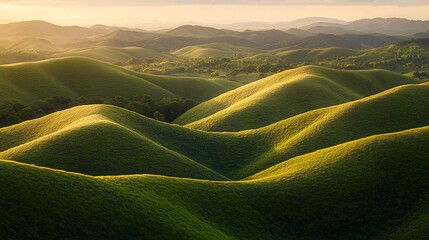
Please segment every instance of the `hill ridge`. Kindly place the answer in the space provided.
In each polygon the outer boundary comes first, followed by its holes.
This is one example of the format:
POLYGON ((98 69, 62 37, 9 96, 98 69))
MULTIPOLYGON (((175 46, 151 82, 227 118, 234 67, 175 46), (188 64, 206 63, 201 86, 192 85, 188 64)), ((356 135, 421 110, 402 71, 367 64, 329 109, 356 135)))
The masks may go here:
MULTIPOLYGON (((15 236, 19 238, 57 236, 38 220, 45 219, 63 237, 96 237, 112 239, 124 236, 124 226, 118 223, 127 222, 125 230, 130 236, 151 237, 194 239, 246 239, 253 238, 264 239, 307 238, 332 239, 346 236, 350 239, 402 239, 406 231, 393 231, 406 224, 413 229, 413 237, 424 237, 427 223, 422 224, 418 221, 408 221, 414 216, 427 215, 428 177, 427 149, 429 140, 429 128, 425 127, 382 136, 383 141, 369 141, 364 148, 355 142, 346 147, 338 146, 295 159, 295 168, 286 169, 281 177, 229 182, 217 182, 149 175, 140 175, 109 177, 93 177, 8 161, 0 160, 0 185, 17 194, 0 194, 0 206, 5 210, 0 213, 3 232, 6 236, 15 236), (16 231, 17 226, 26 229, 32 226, 39 226, 38 232, 16 231), (308 157, 313 157, 312 165, 298 166, 303 162, 308 162, 308 157), (10 218, 24 213, 26 218, 10 218), (380 146, 390 146, 385 150, 379 151, 380 146), (114 220, 100 224, 105 218, 114 220), (374 155, 374 148, 379 150, 378 155, 374 155), (414 156, 406 161, 403 156, 414 156), (71 203, 64 205, 65 198, 71 203), (13 203, 15 207, 5 207, 13 203), (399 201, 387 201, 392 198, 399 201), (222 209, 222 214, 216 214, 222 209)), ((381 139, 377 135, 374 140, 381 139)))
POLYGON ((240 84, 231 82, 226 80, 212 80, 200 78, 180 77, 169 77, 138 73, 105 62, 83 57, 66 57, 27 63, 10 64, 0 66, 0 101, 9 100, 13 99, 26 103, 33 102, 42 98, 46 98, 60 95, 61 96, 76 98, 82 96, 89 97, 122 96, 145 95, 150 95, 158 97, 176 97, 192 99, 199 101, 209 99, 223 92, 240 86, 240 84), (201 91, 187 91, 186 89, 198 89, 201 91))
POLYGON ((384 70, 356 70, 352 71, 331 69, 312 65, 285 71, 246 85, 218 96, 191 109, 177 119, 174 123, 197 129, 209 131, 237 131, 261 127, 301 113, 319 108, 351 101, 367 96, 404 84, 421 83, 421 81, 395 73, 384 70), (244 122, 239 119, 250 119, 244 122))
MULTIPOLYGON (((71 163, 86 156, 98 163, 105 162, 110 164, 121 155, 138 162, 146 161, 155 167, 162 172, 162 164, 156 159, 168 159, 172 162, 189 159, 225 177, 236 180, 245 178, 279 163, 300 155, 373 135, 404 130, 428 125, 429 113, 429 83, 415 85, 405 85, 356 101, 310 111, 258 129, 222 133, 201 131, 175 125, 171 125, 146 118, 135 113, 116 107, 105 105, 93 105, 77 107, 52 114, 43 118, 0 129, 0 152, 0 158, 5 158, 28 161, 35 161, 42 156, 47 165, 57 160, 46 152, 55 152, 71 163), (33 140, 37 139, 82 119, 86 116, 100 116, 138 134, 144 138, 136 138, 120 129, 97 125, 84 131, 79 131, 61 141, 49 142, 38 147, 39 151, 29 150, 26 146, 18 146, 33 140), (83 150, 87 141, 98 142, 97 146, 83 150), (44 122, 56 122, 57 118, 59 123, 39 128, 33 126, 43 126, 44 122), (397 122, 385 122, 382 116, 389 116, 397 122), (100 154, 99 156, 87 156, 86 151, 100 154), (401 111, 394 107, 399 101, 402 105, 401 111), (101 131, 106 139, 97 139, 101 131), (419 114, 411 114, 414 110, 419 114), (36 131, 30 129, 39 129, 40 133, 36 131), (122 143, 120 139, 128 139, 122 143), (10 148, 17 147, 13 152, 10 148), (157 144, 165 148, 158 148, 157 144), (135 146, 134 150, 129 146, 135 146)), ((86 167, 86 172, 93 175, 112 174, 107 166, 101 165, 95 168, 86 167)), ((209 175, 199 175, 201 179, 213 178, 209 175)), ((145 168, 139 168, 144 172, 133 172, 138 173, 146 172, 145 168)), ((173 173, 168 170, 166 176, 173 173)), ((89 163, 81 162, 84 166, 89 163)), ((190 176, 185 174, 180 176, 190 176)))

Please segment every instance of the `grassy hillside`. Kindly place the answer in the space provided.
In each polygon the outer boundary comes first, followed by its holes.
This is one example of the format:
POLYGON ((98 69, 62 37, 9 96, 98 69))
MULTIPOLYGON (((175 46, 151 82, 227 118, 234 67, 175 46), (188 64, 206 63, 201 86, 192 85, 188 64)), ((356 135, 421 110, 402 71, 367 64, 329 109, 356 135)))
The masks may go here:
POLYGON ((289 159, 324 148, 378 134, 393 132, 429 125, 429 84, 402 86, 361 100, 308 112, 259 129, 230 133, 215 133, 203 132, 174 125, 165 124, 113 106, 100 105, 82 106, 56 113, 43 118, 0 129, 0 158, 15 160, 38 165, 95 175, 105 175, 131 173, 154 173, 172 176, 191 177, 205 179, 226 179, 242 179, 289 159), (385 116, 396 121, 385 121, 385 116), (100 134, 107 137, 99 139, 100 134), (177 165, 177 170, 171 167, 177 165))
POLYGON ((11 42, 6 45, 5 48, 7 51, 24 52, 35 52, 39 51, 46 52, 57 52, 61 50, 62 50, 62 48, 53 44, 49 41, 44 39, 34 38, 25 38, 20 40, 11 42))
POLYGON ((258 53, 262 53, 264 51, 245 47, 235 46, 227 44, 219 43, 213 43, 211 44, 199 45, 186 47, 173 52, 173 55, 180 56, 178 57, 192 58, 215 57, 242 57, 258 53))
POLYGON ((71 57, 69 58, 55 59, 38 62, 8 65, 0 66, 0 101, 14 99, 23 102, 33 102, 41 98, 45 98, 53 96, 66 96, 74 98, 81 96, 86 96, 90 97, 99 96, 107 96, 144 94, 162 96, 174 96, 174 94, 145 80, 130 74, 118 67, 94 60, 86 58, 71 57))
POLYGON ((178 97, 193 99, 199 101, 205 101, 221 94, 237 88, 243 85, 242 84, 235 82, 223 79, 215 78, 217 79, 208 79, 196 77, 176 76, 165 76, 142 73, 137 73, 133 72, 130 74, 136 75, 173 93, 178 97))
POLYGON ((137 73, 103 62, 87 58, 77 57, 66 57, 68 58, 53 59, 39 62, 7 65, 0 66, 0 101, 15 99, 21 102, 30 103, 42 98, 46 98, 54 96, 64 96, 75 98, 82 96, 91 97, 102 96, 132 96, 138 94, 145 94, 160 97, 178 97, 189 98, 201 101, 209 99, 221 93, 239 86, 240 84, 231 82, 224 80, 215 81, 199 78, 175 77, 157 76, 137 73))
POLYGON ((166 148, 160 144, 148 138, 142 133, 134 128, 139 124, 146 127, 162 128, 165 124, 152 121, 134 113, 114 107, 95 106, 78 107, 68 110, 55 113, 43 118, 6 128, 1 129, 2 141, 2 149, 1 157, 9 159, 16 159, 20 161, 38 165, 95 175, 114 175, 140 173, 147 173, 195 178, 212 179, 226 179, 220 175, 197 163, 187 157, 166 148), (114 115, 113 120, 108 116, 114 115))
POLYGON ((429 83, 417 85, 405 85, 359 100, 339 105, 312 111, 290 118, 258 130, 257 131, 266 131, 265 135, 272 136, 273 147, 260 156, 257 160, 244 166, 236 174, 238 178, 253 174, 288 159, 321 149, 354 140, 379 134, 399 131, 419 127, 427 126, 429 122, 429 83))
POLYGON ((122 48, 110 47, 95 47, 97 48, 84 49, 72 50, 62 53, 54 55, 56 57, 79 56, 86 57, 96 59, 102 61, 113 63, 119 63, 123 64, 127 61, 131 59, 146 59, 144 60, 153 59, 161 59, 172 58, 173 56, 166 54, 161 53, 151 50, 143 48, 135 47, 126 47, 122 48))
POLYGON ((415 39, 391 44, 377 48, 360 51, 356 54, 352 56, 346 57, 338 61, 328 62, 328 64, 339 67, 358 68, 379 68, 388 69, 399 72, 405 72, 414 71, 418 69, 425 71, 429 70, 429 39, 415 39))
POLYGON ((161 239, 399 239, 408 236, 414 239, 424 239, 428 223, 420 220, 428 214, 426 203, 429 199, 428 157, 429 127, 384 135, 380 135, 344 144, 292 159, 284 164, 275 167, 249 181, 231 182, 200 181, 147 175, 108 177, 91 177, 0 160, 0 182, 6 194, 0 194, 0 223, 3 235, 10 239, 99 238, 107 239, 130 238, 161 239))
POLYGON ((285 71, 228 92, 195 107, 178 118, 175 122, 196 129, 212 131, 236 131, 261 127, 293 116, 311 110, 356 100, 402 84, 419 83, 419 81, 405 76, 384 70, 354 71, 337 70, 314 66, 308 66, 285 71))

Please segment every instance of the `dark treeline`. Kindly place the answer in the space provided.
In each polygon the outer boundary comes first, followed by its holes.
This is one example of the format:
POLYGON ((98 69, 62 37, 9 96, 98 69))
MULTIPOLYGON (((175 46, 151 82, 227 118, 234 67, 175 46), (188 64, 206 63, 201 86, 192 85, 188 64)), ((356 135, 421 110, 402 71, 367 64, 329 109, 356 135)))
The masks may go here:
POLYGON ((3 127, 15 124, 28 120, 44 116, 53 112, 66 109, 74 106, 92 104, 108 104, 118 106, 161 121, 171 122, 188 110, 199 103, 190 99, 162 98, 157 98, 147 95, 137 95, 132 97, 124 97, 120 96, 112 97, 97 97, 93 98, 81 97, 74 100, 68 97, 58 96, 39 100, 31 104, 23 104, 17 101, 5 101, 0 103, 0 127, 3 127))

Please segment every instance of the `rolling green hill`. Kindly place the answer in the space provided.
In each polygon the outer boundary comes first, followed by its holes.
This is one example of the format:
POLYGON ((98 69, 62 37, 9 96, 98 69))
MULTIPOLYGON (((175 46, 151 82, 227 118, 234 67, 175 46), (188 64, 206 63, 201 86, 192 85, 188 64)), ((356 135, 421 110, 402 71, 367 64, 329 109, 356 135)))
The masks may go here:
POLYGON ((261 127, 310 110, 356 100, 402 84, 419 83, 420 81, 398 74, 384 70, 354 71, 337 70, 315 66, 308 66, 285 71, 239 88, 221 95, 215 98, 196 106, 178 118, 176 123, 200 130, 217 131, 236 131, 261 127))
POLYGON ((55 113, 39 119, 0 129, 0 159, 10 159, 60 169, 94 175, 113 175, 131 173, 154 173, 163 175, 211 179, 242 179, 289 159, 324 148, 374 135, 405 130, 429 125, 429 83, 416 85, 404 85, 360 100, 307 112, 259 129, 230 133, 210 133, 162 123, 116 107, 103 105, 82 106, 55 113), (385 121, 385 116, 396 121, 385 121), (100 134, 107 137, 99 139, 100 134), (177 165, 176 169, 171 167, 177 165))
POLYGON ((145 127, 160 128, 166 127, 167 124, 152 121, 137 114, 121 109, 113 107, 103 107, 103 105, 77 107, 52 114, 40 119, 30 121, 7 128, 1 129, 2 141, 2 156, 9 159, 17 159, 21 161, 43 166, 94 175, 114 175, 140 173, 148 173, 165 175, 219 180, 225 178, 179 153, 172 151, 141 133, 135 128, 140 124, 145 127), (108 116, 113 115, 113 120, 108 116))
POLYGON ((403 41, 372 49, 364 50, 357 52, 357 54, 343 58, 338 61, 333 61, 331 65, 366 68, 379 68, 388 69, 399 72, 405 72, 414 71, 418 68, 421 70, 429 70, 429 39, 418 39, 403 41))
POLYGON ((2 101, 14 99, 25 103, 30 103, 40 99, 55 96, 65 96, 73 98, 77 98, 80 96, 92 97, 101 96, 131 96, 139 94, 143 95, 145 94, 160 97, 178 97, 194 99, 200 101, 209 99, 221 93, 240 86, 240 84, 231 82, 226 80, 209 80, 200 78, 178 77, 158 76, 146 74, 142 74, 135 72, 103 62, 81 57, 68 57, 66 58, 54 59, 38 62, 7 65, 0 66, 0 101, 2 101))
POLYGON ((78 56, 91 58, 99 60, 116 64, 117 63, 122 63, 122 64, 131 59, 160 59, 173 58, 173 56, 166 54, 161 53, 148 49, 136 47, 126 47, 122 48, 112 47, 95 47, 97 48, 83 49, 71 50, 66 52, 55 55, 55 57, 59 57, 78 56))
POLYGON ((192 58, 215 57, 232 57, 234 56, 243 57, 260 53, 264 51, 251 48, 236 46, 220 43, 213 43, 211 44, 199 45, 186 47, 173 52, 173 55, 180 56, 178 57, 192 58))
POLYGON ((429 199, 428 157, 429 129, 425 127, 396 133, 375 136, 337 146, 295 158, 260 175, 251 181, 225 182, 202 181, 147 175, 104 177, 92 177, 21 164, 9 161, 0 161, 0 183, 7 194, 0 194, 0 223, 2 234, 10 239, 99 238, 107 239, 130 238, 160 239, 399 239, 409 238, 424 239, 428 226, 424 218, 428 213, 427 203, 429 199))

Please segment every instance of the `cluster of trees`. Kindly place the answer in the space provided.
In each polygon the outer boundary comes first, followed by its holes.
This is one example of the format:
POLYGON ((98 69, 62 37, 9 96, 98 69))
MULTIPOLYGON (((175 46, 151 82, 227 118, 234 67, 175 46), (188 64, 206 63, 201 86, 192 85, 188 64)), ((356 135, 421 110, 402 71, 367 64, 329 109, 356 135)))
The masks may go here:
POLYGON ((429 78, 429 74, 425 72, 424 72, 417 71, 413 72, 413 77, 421 79, 425 79, 429 78))
POLYGON ((30 104, 23 104, 17 101, 7 101, 0 103, 0 127, 3 127, 19 123, 23 121, 41 117, 59 110, 63 110, 74 106, 90 104, 109 104, 121 107, 158 120, 161 121, 171 122, 188 110, 199 103, 190 99, 162 98, 157 98, 147 95, 137 95, 130 97, 117 96, 115 97, 97 97, 93 98, 81 97, 74 100, 68 97, 59 96, 43 99, 30 104))

